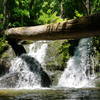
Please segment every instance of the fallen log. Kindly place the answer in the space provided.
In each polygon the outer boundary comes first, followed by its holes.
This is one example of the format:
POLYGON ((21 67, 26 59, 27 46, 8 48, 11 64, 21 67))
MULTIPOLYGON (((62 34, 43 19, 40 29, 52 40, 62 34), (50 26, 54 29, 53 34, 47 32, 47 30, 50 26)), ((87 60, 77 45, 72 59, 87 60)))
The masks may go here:
POLYGON ((6 29, 8 30, 4 31, 4 34, 7 34, 5 35, 11 38, 19 39, 28 40, 51 40, 68 39, 72 39, 83 38, 87 37, 100 36, 100 13, 96 13, 98 14, 89 15, 91 16, 86 16, 79 18, 66 21, 53 24, 49 24, 36 26, 26 27, 21 27, 6 29))

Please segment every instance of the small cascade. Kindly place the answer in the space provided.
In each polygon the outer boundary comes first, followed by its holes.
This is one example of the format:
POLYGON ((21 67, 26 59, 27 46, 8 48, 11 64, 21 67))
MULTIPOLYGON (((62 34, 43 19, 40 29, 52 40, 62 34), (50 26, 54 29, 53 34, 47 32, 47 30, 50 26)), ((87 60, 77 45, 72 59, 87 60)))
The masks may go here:
POLYGON ((76 49, 74 56, 72 58, 71 57, 67 63, 67 67, 61 76, 61 78, 59 80, 58 86, 65 87, 73 87, 77 88, 84 87, 88 87, 93 86, 89 83, 91 83, 91 80, 93 80, 95 76, 94 71, 94 64, 93 51, 92 42, 92 38, 87 38, 85 39, 81 39, 77 48, 76 49))
POLYGON ((44 87, 49 87, 51 83, 49 76, 44 72, 41 66, 44 62, 45 52, 46 54, 47 43, 43 43, 41 44, 38 40, 37 42, 30 45, 29 47, 30 49, 28 54, 23 54, 19 57, 14 58, 14 60, 12 60, 10 70, 9 68, 9 73, 8 73, 0 78, 0 88, 29 88, 44 87))
POLYGON ((46 52, 48 45, 47 41, 37 41, 35 42, 31 44, 30 43, 29 49, 29 53, 27 54, 33 57, 42 65, 46 64, 45 63, 45 60, 44 60, 46 53, 46 52))

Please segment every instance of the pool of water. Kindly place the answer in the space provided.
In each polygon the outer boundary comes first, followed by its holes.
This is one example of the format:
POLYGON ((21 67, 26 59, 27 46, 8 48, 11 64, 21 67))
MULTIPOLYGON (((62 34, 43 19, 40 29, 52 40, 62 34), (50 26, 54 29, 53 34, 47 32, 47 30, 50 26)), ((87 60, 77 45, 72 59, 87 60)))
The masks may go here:
POLYGON ((100 100, 100 88, 82 88, 78 89, 72 88, 49 88, 45 89, 0 89, 0 100, 100 100))

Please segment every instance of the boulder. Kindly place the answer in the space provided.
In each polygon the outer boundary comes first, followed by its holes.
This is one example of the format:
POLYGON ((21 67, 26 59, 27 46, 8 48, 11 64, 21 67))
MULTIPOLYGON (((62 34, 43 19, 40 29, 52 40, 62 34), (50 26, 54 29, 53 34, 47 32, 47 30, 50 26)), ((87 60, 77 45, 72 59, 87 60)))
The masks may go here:
POLYGON ((11 59, 7 58, 3 58, 1 59, 0 60, 0 76, 1 76, 8 72, 11 65, 11 61, 10 63, 11 59))

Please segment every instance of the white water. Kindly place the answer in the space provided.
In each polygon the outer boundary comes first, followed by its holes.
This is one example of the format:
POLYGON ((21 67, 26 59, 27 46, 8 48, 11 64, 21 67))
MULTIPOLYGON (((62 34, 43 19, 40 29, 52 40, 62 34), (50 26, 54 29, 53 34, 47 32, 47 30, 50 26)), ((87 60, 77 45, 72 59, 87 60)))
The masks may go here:
POLYGON ((29 51, 28 55, 29 55, 33 57, 42 65, 44 65, 45 61, 44 58, 45 60, 46 51, 48 47, 47 41, 37 41, 35 42, 29 46, 29 51))
MULTIPOLYGON (((29 46, 29 53, 26 55, 22 55, 21 57, 17 57, 13 60, 12 61, 12 65, 10 68, 9 73, 0 78, 0 88, 29 88, 37 88, 41 87, 41 83, 42 79, 41 77, 43 70, 41 67, 42 64, 42 67, 45 63, 45 60, 46 50, 48 46, 48 44, 44 41, 38 41, 36 42, 35 42, 29 46)), ((92 86, 90 83, 92 79, 94 79, 95 76, 94 71, 94 62, 92 54, 93 49, 92 47, 92 43, 91 39, 87 38, 88 39, 84 39, 80 40, 78 47, 77 47, 74 55, 72 58, 71 57, 67 63, 67 67, 61 76, 61 77, 58 83, 58 86, 63 87, 76 87, 78 88, 83 87, 87 87, 92 86)))
MULTIPOLYGON (((38 63, 34 63, 35 61, 34 62, 32 61, 30 64, 28 61, 28 64, 25 60, 24 62, 24 59, 20 58, 16 58, 12 61, 12 65, 9 71, 9 73, 18 73, 18 78, 17 83, 15 87, 16 88, 32 88, 41 87, 41 77, 39 73, 41 69, 41 67, 38 63), (31 71, 30 68, 30 67, 34 67, 36 66, 32 65, 32 63, 35 64, 37 64, 38 70, 35 72, 31 71)), ((30 60, 35 60, 30 58, 29 58, 30 60)))
POLYGON ((87 38, 85 39, 81 39, 77 48, 76 49, 74 56, 72 58, 71 57, 67 63, 67 67, 61 76, 61 77, 58 83, 58 86, 65 87, 73 87, 77 88, 84 87, 89 87, 93 85, 90 84, 92 79, 94 79, 95 75, 94 74, 94 62, 93 58, 94 59, 92 55, 93 51, 92 53, 93 50, 92 45, 92 40, 91 38, 87 38))
POLYGON ((38 41, 34 43, 29 46, 29 53, 27 54, 21 55, 20 57, 16 57, 13 61, 12 59, 10 70, 9 68, 9 73, 0 78, 0 88, 29 88, 27 89, 31 88, 34 88, 41 87, 41 83, 42 79, 41 75, 43 72, 43 68, 42 70, 41 65, 45 64, 44 63, 44 58, 46 54, 46 50, 48 45, 47 44, 45 41, 38 41), (4 81, 4 85, 3 83, 4 81))

